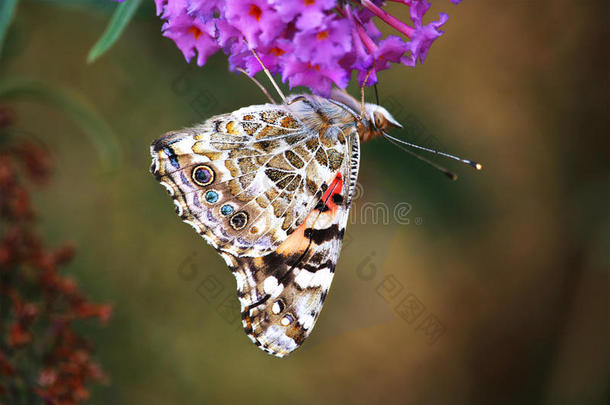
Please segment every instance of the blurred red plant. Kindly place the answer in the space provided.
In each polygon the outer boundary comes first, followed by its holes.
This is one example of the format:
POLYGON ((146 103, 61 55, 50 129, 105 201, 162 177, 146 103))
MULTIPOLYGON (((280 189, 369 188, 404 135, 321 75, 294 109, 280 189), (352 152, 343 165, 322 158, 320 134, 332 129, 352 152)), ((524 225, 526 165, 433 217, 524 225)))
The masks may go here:
POLYGON ((6 129, 13 125, 16 118, 14 111, 9 107, 0 106, 0 403, 42 403, 56 405, 78 404, 89 398, 88 384, 95 382, 103 382, 106 378, 100 367, 92 358, 92 345, 73 328, 75 319, 96 318, 103 324, 109 319, 112 309, 110 305, 90 303, 73 279, 60 275, 58 268, 70 261, 74 254, 74 248, 68 244, 55 249, 47 248, 35 230, 36 214, 23 180, 27 178, 37 185, 48 183, 52 169, 52 156, 36 142, 29 140, 14 141, 6 136, 6 129))

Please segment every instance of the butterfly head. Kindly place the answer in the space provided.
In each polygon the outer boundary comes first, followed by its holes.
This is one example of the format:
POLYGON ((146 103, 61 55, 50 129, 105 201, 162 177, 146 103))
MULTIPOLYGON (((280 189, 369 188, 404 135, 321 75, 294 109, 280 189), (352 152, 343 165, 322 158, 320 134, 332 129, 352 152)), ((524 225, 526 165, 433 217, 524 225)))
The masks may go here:
POLYGON ((378 136, 382 136, 385 131, 394 127, 402 128, 402 125, 383 107, 375 104, 367 103, 365 105, 365 110, 366 118, 369 123, 368 127, 360 137, 363 142, 378 136))

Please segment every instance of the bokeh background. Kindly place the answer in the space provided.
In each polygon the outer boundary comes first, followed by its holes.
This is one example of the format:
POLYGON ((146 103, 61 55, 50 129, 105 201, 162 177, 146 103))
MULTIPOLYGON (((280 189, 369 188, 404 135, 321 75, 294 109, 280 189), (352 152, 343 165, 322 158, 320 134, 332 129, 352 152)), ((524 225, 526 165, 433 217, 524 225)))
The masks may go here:
POLYGON ((161 23, 150 4, 142 8, 113 49, 93 64, 86 64, 86 54, 104 30, 115 4, 22 0, 1 61, 0 73, 3 84, 30 79, 80 94, 105 119, 115 135, 116 165, 109 165, 99 148, 75 123, 55 108, 27 101, 15 102, 20 132, 43 142, 55 155, 55 181, 35 194, 43 235, 53 243, 70 240, 78 246, 75 260, 65 269, 94 300, 114 303, 114 316, 105 328, 83 325, 83 330, 95 344, 96 356, 109 376, 109 384, 94 387, 89 404, 310 403, 363 403, 482 404, 602 404, 608 401, 608 249, 610 238, 608 207, 608 10, 603 1, 466 1, 457 6, 435 1, 433 10, 450 9, 445 36, 435 43, 425 64, 414 69, 398 66, 380 75, 380 100, 407 126, 393 135, 484 162, 482 173, 452 162, 441 162, 461 174, 455 183, 379 138, 363 145, 359 193, 331 292, 312 336, 292 356, 278 361, 255 348, 240 328, 233 278, 221 258, 175 215, 169 197, 148 172, 150 142, 165 132, 198 123, 210 116, 266 100, 247 78, 228 72, 225 55, 215 55, 203 69, 187 65, 174 43, 160 35, 161 23))

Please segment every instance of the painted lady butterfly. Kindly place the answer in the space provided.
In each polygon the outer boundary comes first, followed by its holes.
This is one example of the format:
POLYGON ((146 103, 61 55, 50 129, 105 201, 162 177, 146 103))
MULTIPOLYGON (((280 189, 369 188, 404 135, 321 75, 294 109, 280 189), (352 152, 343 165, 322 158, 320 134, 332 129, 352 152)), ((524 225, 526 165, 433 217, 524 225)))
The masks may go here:
POLYGON ((245 331, 255 344, 268 353, 282 357, 296 349, 312 331, 332 281, 346 226, 350 205, 358 174, 360 142, 382 134, 384 129, 399 125, 384 107, 365 103, 365 115, 360 117, 360 104, 344 91, 335 90, 329 98, 310 95, 292 95, 282 104, 268 104, 246 107, 229 114, 215 116, 198 126, 168 133, 154 142, 151 147, 152 162, 151 171, 172 196, 178 215, 220 253, 235 276, 245 331))

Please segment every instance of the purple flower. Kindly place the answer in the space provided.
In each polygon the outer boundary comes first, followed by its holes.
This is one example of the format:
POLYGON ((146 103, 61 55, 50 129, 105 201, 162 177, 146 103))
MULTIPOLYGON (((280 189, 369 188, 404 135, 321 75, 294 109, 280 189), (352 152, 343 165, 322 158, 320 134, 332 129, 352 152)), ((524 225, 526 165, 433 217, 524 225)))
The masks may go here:
POLYGON ((291 88, 297 86, 305 86, 310 88, 323 95, 329 95, 334 82, 338 87, 343 88, 347 87, 349 79, 345 70, 338 65, 322 65, 303 62, 294 59, 287 62, 282 73, 282 81, 288 81, 291 88))
POLYGON ((401 61, 404 64, 408 66, 415 66, 418 59, 422 64, 426 57, 430 47, 435 40, 442 35, 443 32, 438 30, 447 20, 449 16, 445 13, 441 13, 439 16, 439 20, 424 26, 420 24, 416 24, 417 29, 412 39, 409 44, 410 55, 404 57, 401 61))
POLYGON ((412 0, 410 7, 410 17, 414 24, 422 25, 423 18, 426 13, 430 7, 430 3, 425 0, 412 0))
POLYGON ((155 0, 157 15, 166 20, 184 15, 186 10, 187 2, 186 0, 155 0))
POLYGON ((241 31, 236 28, 224 18, 220 18, 214 20, 217 30, 217 40, 218 44, 223 50, 228 55, 232 46, 235 42, 239 42, 244 44, 244 41, 240 39, 243 38, 241 31))
POLYGON ((286 23, 296 19, 296 28, 303 30, 318 27, 322 22, 328 11, 335 7, 337 1, 333 0, 272 0, 273 5, 286 23))
POLYGON ((267 0, 226 0, 226 19, 237 29, 241 32, 249 44, 253 47, 270 43, 284 30, 285 25, 279 13, 271 6, 267 0))
MULTIPOLYGON (((273 73, 279 73, 281 64, 285 60, 285 55, 289 55, 294 53, 294 46, 291 41, 283 39, 278 39, 277 41, 268 46, 256 50, 266 68, 273 73)), ((251 77, 257 73, 262 70, 262 66, 254 56, 250 48, 243 42, 235 42, 231 48, 229 58, 230 70, 235 71, 238 67, 245 70, 251 77)))
POLYGON ((381 41, 377 49, 373 52, 374 68, 367 79, 368 71, 361 71, 358 76, 359 82, 362 87, 366 78, 366 85, 371 85, 377 83, 377 72, 391 68, 391 63, 401 63, 401 59, 406 51, 410 50, 409 44, 404 42, 400 37, 394 36, 389 36, 381 41))
MULTIPOLYGON (((356 14, 356 18, 364 28, 367 34, 371 39, 377 43, 382 37, 382 33, 376 26, 373 20, 374 14, 366 8, 361 8, 356 14)), ((345 8, 349 10, 349 7, 345 8)))
POLYGON ((389 25, 396 29, 411 39, 414 29, 398 19, 388 13, 380 7, 375 4, 370 0, 361 0, 361 4, 389 25))
MULTIPOLYGON (((168 0, 153 0, 155 1, 156 11, 157 16, 161 16, 163 13, 164 9, 167 4, 168 0)), ((123 1, 121 0, 116 0, 121 2, 123 1)))
MULTIPOLYGON (((442 33, 439 28, 446 22, 448 15, 441 13, 438 21, 424 25, 423 20, 430 7, 428 0, 390 0, 409 7, 409 20, 403 21, 388 13, 382 0, 155 0, 158 15, 166 21, 162 29, 163 35, 172 38, 188 62, 197 55, 197 65, 203 65, 209 56, 221 49, 227 55, 231 71, 242 69, 252 76, 262 69, 252 52, 256 51, 263 63, 271 72, 279 74, 290 86, 307 86, 315 93, 328 95, 333 85, 345 88, 355 70, 361 85, 370 86, 378 81, 377 73, 396 64, 413 66, 424 61, 432 44, 442 33), (384 36, 376 25, 379 21, 387 24, 402 36, 384 36)), ((456 4, 462 0, 450 0, 456 4)))
POLYGON ((350 23, 344 19, 339 19, 333 16, 327 16, 319 23, 318 28, 299 32, 294 36, 295 54, 299 60, 316 64, 326 63, 330 61, 337 61, 343 56, 351 51, 352 43, 350 23))
MULTIPOLYGON (((432 44, 443 32, 438 29, 448 20, 448 14, 442 12, 439 16, 439 20, 426 25, 422 25, 423 17, 430 7, 430 4, 425 0, 404 0, 398 1, 409 5, 411 19, 415 26, 414 29, 386 12, 375 4, 370 0, 361 0, 362 4, 377 16, 412 40, 408 44, 409 54, 401 58, 401 63, 410 66, 415 66, 418 59, 422 64, 432 44)), ((458 3, 462 0, 453 0, 454 3, 458 3)))
MULTIPOLYGON (((219 13, 224 10, 225 4, 225 0, 208 0, 204 1, 194 0, 186 0, 187 6, 187 10, 186 10, 189 15, 194 15, 201 19, 204 22, 206 22, 214 16, 214 13, 219 13)), ((157 2, 161 0, 155 0, 157 2)))
POLYGON ((164 36, 171 38, 182 52, 188 62, 197 54, 197 64, 202 67, 207 60, 207 58, 218 51, 219 47, 215 38, 215 26, 212 22, 205 23, 201 22, 198 18, 189 16, 185 13, 171 19, 163 25, 162 31, 164 36))
MULTIPOLYGON (((372 49, 371 46, 374 42, 367 43, 368 49, 360 35, 360 30, 364 31, 364 27, 356 27, 356 29, 352 29, 351 35, 353 47, 352 51, 343 57, 340 62, 342 66, 345 66, 347 71, 355 70, 359 72, 368 72, 371 68, 373 64, 373 58, 369 51, 372 49)), ((365 39, 370 40, 369 35, 365 39)))

